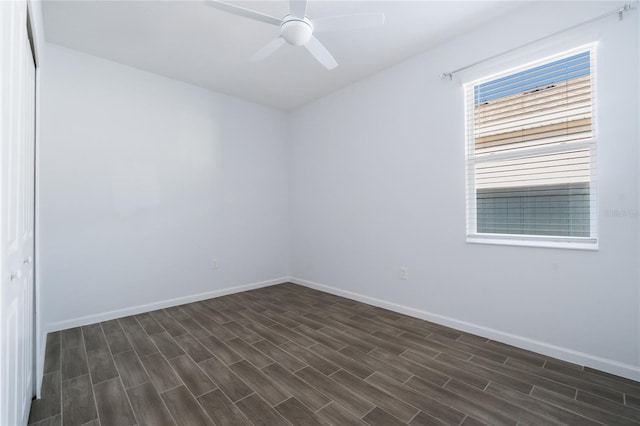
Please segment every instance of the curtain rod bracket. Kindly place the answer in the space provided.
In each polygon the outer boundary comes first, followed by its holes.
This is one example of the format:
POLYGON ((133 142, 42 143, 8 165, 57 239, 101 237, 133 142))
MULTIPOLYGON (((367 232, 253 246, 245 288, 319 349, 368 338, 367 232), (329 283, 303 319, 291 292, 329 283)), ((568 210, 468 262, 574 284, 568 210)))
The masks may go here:
POLYGON ((635 6, 631 4, 626 4, 618 11, 619 19, 621 22, 624 18, 624 15, 629 12, 631 12, 634 8, 635 10, 635 6))
POLYGON ((452 73, 442 73, 440 76, 441 79, 444 80, 449 79, 447 80, 452 80, 453 78, 453 77, 452 73))

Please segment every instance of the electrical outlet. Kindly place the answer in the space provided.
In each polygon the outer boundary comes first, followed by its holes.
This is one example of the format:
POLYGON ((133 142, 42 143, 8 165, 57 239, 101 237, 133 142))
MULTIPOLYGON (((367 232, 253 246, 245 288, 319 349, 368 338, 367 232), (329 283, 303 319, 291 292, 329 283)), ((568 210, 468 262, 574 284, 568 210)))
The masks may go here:
POLYGON ((399 275, 400 279, 404 280, 408 280, 408 267, 404 266, 400 266, 399 275))
POLYGON ((212 269, 216 270, 217 268, 218 270, 218 262, 216 258, 212 259, 212 269))

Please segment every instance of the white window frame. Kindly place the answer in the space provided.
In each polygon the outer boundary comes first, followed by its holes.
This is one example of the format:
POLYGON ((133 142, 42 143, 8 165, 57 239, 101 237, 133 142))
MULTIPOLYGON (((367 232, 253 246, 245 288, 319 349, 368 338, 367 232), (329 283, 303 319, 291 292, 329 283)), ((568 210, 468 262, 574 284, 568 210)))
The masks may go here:
POLYGON ((549 56, 468 82, 464 84, 465 140, 466 204, 466 242, 483 244, 589 250, 598 250, 598 225, 597 202, 598 198, 597 179, 597 110, 596 105, 597 93, 596 62, 596 42, 584 45, 549 56), (474 130, 474 108, 468 100, 475 86, 495 79, 585 51, 590 51, 590 65, 592 120, 592 139, 578 142, 568 142, 572 149, 583 149, 588 148, 590 152, 590 237, 584 237, 477 233, 477 215, 475 177, 475 165, 479 163, 504 159, 519 158, 532 155, 562 152, 567 150, 567 146, 559 145, 533 148, 512 153, 507 152, 476 158, 474 151, 475 145, 474 130))

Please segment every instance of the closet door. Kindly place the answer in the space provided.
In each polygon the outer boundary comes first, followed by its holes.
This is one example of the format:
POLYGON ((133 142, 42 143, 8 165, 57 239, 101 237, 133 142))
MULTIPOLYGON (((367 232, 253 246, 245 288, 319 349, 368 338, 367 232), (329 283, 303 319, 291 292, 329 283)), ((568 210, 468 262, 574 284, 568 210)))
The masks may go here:
POLYGON ((34 387, 33 355, 34 331, 34 269, 33 265, 34 247, 34 165, 35 131, 35 67, 27 30, 27 6, 25 1, 0 2, 1 60, 0 112, 1 160, 0 178, 1 186, 0 211, 0 261, 0 340, 1 394, 0 425, 23 425, 27 423, 34 387))

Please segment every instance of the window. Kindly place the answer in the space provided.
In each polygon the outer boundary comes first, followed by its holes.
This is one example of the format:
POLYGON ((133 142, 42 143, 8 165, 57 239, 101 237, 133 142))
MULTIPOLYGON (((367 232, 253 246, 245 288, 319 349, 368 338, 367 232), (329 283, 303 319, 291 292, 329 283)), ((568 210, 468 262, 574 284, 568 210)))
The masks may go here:
POLYGON ((527 245, 587 248, 596 248, 595 170, 594 93, 594 46, 589 46, 514 70, 470 83, 465 85, 467 150, 467 241, 527 245))

